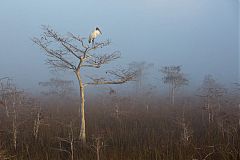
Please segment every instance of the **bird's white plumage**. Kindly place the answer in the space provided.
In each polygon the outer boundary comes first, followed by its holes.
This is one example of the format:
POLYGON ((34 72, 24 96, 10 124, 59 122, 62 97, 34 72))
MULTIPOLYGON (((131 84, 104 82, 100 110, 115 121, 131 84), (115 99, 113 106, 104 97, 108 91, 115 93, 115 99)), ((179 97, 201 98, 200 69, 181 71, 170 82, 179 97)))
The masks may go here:
POLYGON ((97 36, 101 34, 100 30, 96 29, 94 30, 93 30, 89 36, 89 43, 94 42, 94 40, 97 36))

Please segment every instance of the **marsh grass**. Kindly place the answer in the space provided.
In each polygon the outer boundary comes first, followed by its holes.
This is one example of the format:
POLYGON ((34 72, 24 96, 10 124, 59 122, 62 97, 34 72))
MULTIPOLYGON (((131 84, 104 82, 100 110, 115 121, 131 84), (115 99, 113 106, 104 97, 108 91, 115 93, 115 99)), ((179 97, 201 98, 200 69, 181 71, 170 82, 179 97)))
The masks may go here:
POLYGON ((188 98, 190 103, 181 103, 181 99, 177 100, 175 105, 171 105, 156 97, 149 102, 150 109, 146 110, 143 100, 139 99, 132 105, 131 98, 122 99, 118 101, 119 115, 115 115, 115 105, 106 95, 104 104, 95 98, 91 98, 87 100, 86 116, 87 124, 87 145, 84 147, 78 139, 79 130, 78 105, 74 103, 63 102, 63 105, 60 107, 49 101, 45 101, 41 106, 41 125, 39 126, 38 137, 34 136, 34 122, 36 119, 36 111, 32 109, 34 107, 21 105, 17 106, 17 122, 22 125, 18 126, 16 151, 12 143, 12 135, 11 128, 12 120, 4 114, 4 108, 0 108, 0 119, 1 123, 0 128, 1 133, 0 138, 4 151, 0 152, 1 159, 7 153, 14 156, 10 159, 24 160, 28 159, 35 160, 52 160, 67 159, 96 160, 98 155, 100 160, 175 160, 210 159, 214 160, 219 159, 239 159, 240 137, 239 131, 238 118, 235 114, 238 109, 233 105, 222 104, 221 113, 216 113, 217 117, 210 125, 208 122, 208 113, 202 110, 202 104, 192 98, 188 98), (96 154, 96 147, 98 147, 98 154, 96 154), (55 112, 58 108, 59 112, 55 112), (68 127, 71 123, 71 128, 68 127), (98 135, 101 135, 99 139, 98 135))

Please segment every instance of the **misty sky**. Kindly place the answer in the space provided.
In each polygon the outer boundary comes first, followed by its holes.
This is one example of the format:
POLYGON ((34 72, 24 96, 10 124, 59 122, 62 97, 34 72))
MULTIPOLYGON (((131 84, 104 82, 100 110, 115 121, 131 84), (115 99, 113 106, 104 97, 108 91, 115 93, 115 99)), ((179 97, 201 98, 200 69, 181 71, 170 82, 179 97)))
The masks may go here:
MULTIPOLYGON (((31 41, 32 37, 41 35, 41 25, 49 25, 59 32, 63 33, 72 32, 87 37, 95 26, 99 26, 103 33, 101 39, 110 39, 113 43, 113 48, 121 51, 122 55, 121 63, 126 64, 133 61, 146 61, 150 63, 154 63, 156 68, 166 65, 183 65, 183 69, 189 76, 191 83, 196 84, 200 82, 205 74, 212 74, 220 81, 229 83, 237 81, 239 67, 238 63, 239 59, 238 53, 239 49, 238 39, 239 33, 238 26, 239 18, 239 4, 238 0, 120 0, 116 1, 110 0, 70 0, 66 1, 56 0, 1 0, 0 11, 0 77, 8 76, 14 79, 19 86, 28 89, 33 88, 38 85, 38 81, 45 81, 50 78, 49 68, 44 63, 45 57, 41 50, 31 41)), ((65 73, 64 78, 73 77, 71 73, 65 73)))

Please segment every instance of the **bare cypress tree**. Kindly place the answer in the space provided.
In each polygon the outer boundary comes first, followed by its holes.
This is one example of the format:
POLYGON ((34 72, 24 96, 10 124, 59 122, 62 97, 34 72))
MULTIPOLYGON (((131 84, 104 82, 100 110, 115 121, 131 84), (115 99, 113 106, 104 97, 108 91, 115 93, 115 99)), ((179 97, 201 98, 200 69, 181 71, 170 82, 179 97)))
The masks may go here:
POLYGON ((239 99, 240 95, 240 83, 235 83, 235 84, 237 88, 237 96, 238 102, 237 100, 238 108, 238 124, 240 128, 240 102, 239 101, 240 97, 239 99))
POLYGON ((44 98, 50 98, 51 100, 51 102, 57 103, 57 113, 59 113, 59 112, 62 107, 64 103, 63 102, 71 99, 69 98, 74 95, 75 91, 74 85, 73 81, 65 80, 58 78, 52 78, 48 81, 43 82, 39 82, 39 85, 44 89, 40 92, 44 95, 44 98))
POLYGON ((16 151, 17 149, 19 127, 25 122, 20 122, 18 121, 19 107, 22 106, 24 98, 24 92, 17 89, 15 85, 10 82, 12 81, 8 78, 4 78, 6 79, 0 79, 0 100, 2 104, 5 108, 6 112, 6 116, 11 119, 12 123, 12 128, 10 132, 11 132, 12 136, 12 146, 13 146, 16 151), (5 82, 2 81, 5 80, 5 82))
POLYGON ((9 111, 7 102, 9 98, 8 94, 9 90, 9 89, 11 85, 10 81, 12 81, 7 77, 3 78, 0 78, 0 106, 6 107, 5 108, 6 116, 9 117, 9 111))
POLYGON ((213 122, 215 114, 214 112, 218 111, 219 112, 221 108, 221 105, 220 100, 226 92, 226 89, 221 86, 214 78, 212 75, 206 75, 204 78, 202 85, 198 92, 199 92, 199 94, 198 96, 204 99, 205 103, 203 109, 207 111, 208 113, 208 115, 209 123, 213 122))
POLYGON ((163 75, 163 81, 165 84, 169 84, 169 91, 170 103, 173 104, 175 103, 175 93, 176 89, 184 85, 187 85, 189 81, 188 80, 186 77, 186 76, 181 70, 181 66, 165 66, 161 68, 160 71, 163 75))
POLYGON ((137 74, 136 77, 136 89, 137 93, 139 90, 140 92, 144 84, 143 84, 144 82, 145 77, 146 79, 145 75, 147 74, 147 72, 149 69, 154 67, 154 64, 151 63, 149 64, 145 62, 133 62, 129 65, 133 68, 135 68, 137 74))
POLYGON ((39 85, 45 88, 45 90, 41 92, 43 94, 48 96, 51 95, 57 96, 62 98, 68 95, 69 94, 71 94, 74 89, 74 85, 73 81, 65 80, 58 78, 52 78, 48 81, 44 82, 39 82, 39 85))
POLYGON ((109 53, 99 54, 102 48, 104 48, 110 45, 110 41, 96 42, 93 44, 89 44, 86 38, 81 37, 77 35, 70 33, 66 36, 63 36, 52 29, 43 25, 43 35, 39 38, 35 37, 32 39, 34 43, 44 50, 47 57, 46 63, 55 69, 71 70, 75 74, 79 84, 80 97, 81 101, 79 111, 81 119, 81 127, 80 131, 79 138, 85 145, 86 141, 85 114, 85 87, 88 85, 116 84, 121 84, 133 80, 136 76, 136 71, 129 69, 131 68, 123 69, 119 69, 115 71, 110 71, 106 72, 109 78, 103 77, 98 78, 96 77, 88 77, 92 81, 85 83, 83 81, 82 68, 99 68, 103 66, 101 65, 107 64, 119 58, 120 58, 120 53, 116 51, 109 53), (99 51, 98 53, 95 51, 99 51))

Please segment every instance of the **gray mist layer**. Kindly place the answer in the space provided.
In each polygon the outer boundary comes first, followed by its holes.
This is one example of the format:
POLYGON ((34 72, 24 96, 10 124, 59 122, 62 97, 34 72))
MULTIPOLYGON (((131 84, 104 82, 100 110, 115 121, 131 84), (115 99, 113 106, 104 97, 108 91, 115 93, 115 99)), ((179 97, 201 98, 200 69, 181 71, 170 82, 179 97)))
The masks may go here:
MULTIPOLYGON (((238 39, 239 33, 239 4, 238 0, 130 0, 113 1, 109 0, 102 1, 92 0, 85 1, 77 0, 62 1, 56 0, 23 0, 19 1, 9 0, 2 0, 0 7, 0 77, 8 76, 14 79, 21 88, 32 89, 37 87, 39 81, 46 81, 51 77, 48 66, 44 64, 45 57, 41 50, 30 41, 33 36, 39 36, 41 32, 41 25, 50 25, 59 32, 64 33, 71 32, 87 37, 94 27, 98 26, 102 29, 103 35, 100 39, 111 39, 113 48, 122 52, 122 59, 119 61, 124 64, 134 61, 144 61, 155 64, 156 69, 166 65, 183 65, 184 72, 188 74, 192 85, 197 87, 206 74, 213 74, 217 79, 223 83, 232 83, 236 82, 238 77, 239 59, 238 53, 239 49, 238 39)), ((67 72, 60 75, 66 78, 73 79, 73 75, 67 72)), ((156 74, 151 76, 156 78, 156 74)))

